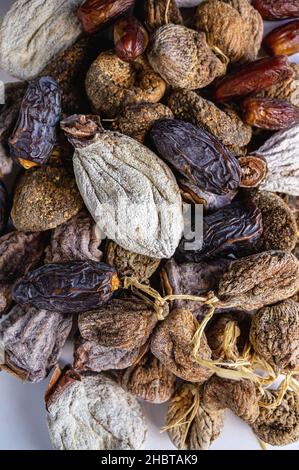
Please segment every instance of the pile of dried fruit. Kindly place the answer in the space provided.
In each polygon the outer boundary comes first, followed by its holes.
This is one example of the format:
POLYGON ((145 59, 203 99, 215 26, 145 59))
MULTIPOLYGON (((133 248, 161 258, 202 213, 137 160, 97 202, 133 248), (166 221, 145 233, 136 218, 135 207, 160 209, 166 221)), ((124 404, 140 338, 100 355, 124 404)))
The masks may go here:
POLYGON ((287 56, 299 51, 299 2, 258 0, 251 3, 246 0, 145 0, 17 0, 0 25, 0 67, 22 81, 5 86, 5 103, 0 109, 0 184, 0 369, 24 380, 37 383, 53 372, 46 398, 47 421, 55 449, 140 449, 146 439, 147 425, 138 400, 168 404, 164 430, 178 449, 207 449, 222 431, 226 408, 245 421, 264 444, 286 445, 299 439, 299 252, 298 248, 299 212, 299 68, 287 56), (74 363, 61 372, 58 366, 59 356, 73 330, 74 363), (263 40, 263 19, 277 20, 283 18, 296 19, 272 32, 263 40), (185 202, 196 215, 199 204, 203 209, 203 220, 188 220, 194 239, 184 227, 185 202), (7 176, 15 180, 11 198, 5 186, 7 176), (183 15, 179 8, 198 6, 190 15, 183 15), (281 375, 283 379, 277 390, 272 385, 281 375))

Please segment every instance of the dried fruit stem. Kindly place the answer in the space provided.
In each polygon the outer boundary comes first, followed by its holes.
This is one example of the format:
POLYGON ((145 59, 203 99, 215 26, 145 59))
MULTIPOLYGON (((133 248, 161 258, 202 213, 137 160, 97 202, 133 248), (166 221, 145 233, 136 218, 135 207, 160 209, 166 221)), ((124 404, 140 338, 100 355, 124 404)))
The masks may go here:
POLYGON ((167 0, 167 2, 165 12, 165 24, 168 24, 169 22, 169 11, 170 5, 172 0, 167 0))

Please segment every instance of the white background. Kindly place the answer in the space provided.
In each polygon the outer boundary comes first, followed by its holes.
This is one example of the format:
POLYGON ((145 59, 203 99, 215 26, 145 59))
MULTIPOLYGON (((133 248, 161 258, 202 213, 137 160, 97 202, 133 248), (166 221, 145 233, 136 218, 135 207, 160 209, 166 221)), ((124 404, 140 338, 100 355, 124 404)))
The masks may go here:
MULTIPOLYGON (((23 383, 4 373, 0 373, 0 450, 46 450, 52 448, 48 434, 45 416, 43 397, 48 381, 37 384, 31 384, 23 383)), ((211 449, 246 449, 251 450, 260 449, 258 442, 246 424, 228 412, 223 433, 212 445, 211 449)), ((174 449, 166 434, 160 434, 159 430, 164 423, 165 406, 144 404, 143 407, 149 423, 149 435, 144 449, 164 450, 174 449)), ((63 354, 63 363, 72 360, 72 346, 68 343, 63 354)), ((0 0, 0 17, 6 11, 13 2, 12 0, 0 0)), ((0 70, 0 81, 15 81, 4 72, 0 70)), ((276 449, 288 449, 299 450, 299 443, 276 449)), ((273 28, 274 24, 267 23, 266 30, 273 28)), ((299 55, 291 59, 299 62, 299 55)))

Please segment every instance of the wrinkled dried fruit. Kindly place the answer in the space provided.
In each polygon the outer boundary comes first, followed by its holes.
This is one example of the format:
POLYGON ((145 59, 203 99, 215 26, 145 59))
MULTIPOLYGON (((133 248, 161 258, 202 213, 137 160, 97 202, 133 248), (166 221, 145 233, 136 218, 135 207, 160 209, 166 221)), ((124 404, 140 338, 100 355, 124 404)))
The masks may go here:
POLYGON ((241 154, 242 150, 250 141, 252 137, 252 132, 251 127, 243 123, 237 114, 232 110, 228 110, 223 111, 217 107, 214 103, 203 98, 193 91, 181 90, 173 91, 168 101, 168 105, 174 114, 175 118, 190 122, 195 125, 206 130, 212 134, 218 139, 234 154, 241 154))
POLYGON ((252 196, 253 200, 262 213, 263 228, 263 232, 256 244, 258 251, 277 250, 293 251, 297 242, 297 226, 295 216, 291 210, 283 200, 283 199, 276 195, 265 191, 259 191, 252 196))
POLYGON ((258 10, 262 17, 266 20, 276 20, 295 17, 299 16, 299 0, 253 0, 252 5, 258 10))
POLYGON ((216 101, 230 100, 229 99, 248 95, 252 93, 257 93, 270 87, 277 83, 282 82, 294 76, 294 72, 286 56, 279 56, 275 57, 268 57, 257 60, 228 75, 220 81, 216 87, 215 94, 216 101))
POLYGON ((153 126, 150 132, 150 136, 156 148, 158 153, 179 175, 179 182, 183 189, 187 191, 187 183, 190 181, 196 188, 198 197, 201 197, 203 203, 207 209, 215 209, 222 205, 228 204, 229 200, 222 204, 222 197, 233 198, 240 183, 241 169, 236 158, 232 156, 224 146, 213 136, 207 132, 189 123, 177 120, 171 120, 167 119, 156 122, 153 126), (220 199, 216 198, 220 195, 220 199))
POLYGON ((299 19, 288 23, 272 30, 263 40, 263 46, 269 54, 276 55, 282 54, 287 55, 292 55, 299 52, 299 19))
POLYGON ((145 0, 146 18, 145 22, 148 29, 152 32, 159 28, 159 27, 169 23, 174 24, 183 24, 183 19, 177 4, 177 0, 145 0))
POLYGON ((7 190, 3 182, 1 180, 0 182, 0 236, 4 231, 6 226, 8 215, 8 209, 9 203, 7 190))
POLYGON ((226 70, 226 65, 212 52, 207 43, 205 34, 202 32, 197 32, 183 26, 170 24, 161 27, 154 33, 151 39, 147 54, 149 62, 153 68, 167 83, 175 88, 183 88, 191 90, 205 87, 213 81, 216 77, 224 75, 226 70))
POLYGON ((37 382, 43 380, 57 363, 63 347, 70 333, 72 326, 72 317, 53 311, 39 310, 33 307, 22 307, 16 304, 8 314, 1 317, 0 322, 0 339, 5 352, 5 365, 22 379, 32 382, 37 382))
POLYGON ((18 181, 15 189, 11 217, 16 228, 21 231, 28 232, 43 231, 52 229, 64 223, 79 212, 82 208, 83 202, 78 191, 74 178, 63 168, 42 167, 38 169, 34 169, 23 174, 18 181))
POLYGON ((135 364, 121 374, 120 381, 121 386, 128 392, 140 399, 153 403, 163 403, 169 401, 173 393, 176 379, 175 375, 171 372, 162 364, 149 351, 135 364))
POLYGON ((117 56, 113 51, 107 51, 100 54, 90 67, 86 77, 86 91, 93 107, 98 113, 107 115, 110 118, 115 117, 123 107, 134 104, 143 103, 157 103, 163 96, 166 89, 166 85, 163 79, 155 72, 151 68, 146 60, 143 56, 138 57, 134 62, 128 63, 121 60, 117 56))
POLYGON ((112 296, 114 291, 118 289, 119 282, 115 269, 103 263, 99 263, 91 261, 75 261, 58 264, 49 264, 41 267, 29 273, 16 282, 13 291, 13 297, 16 302, 24 305, 31 305, 37 308, 66 313, 73 313, 86 311, 99 306, 107 302, 112 296))
POLYGON ((115 119, 112 124, 112 128, 114 131, 118 131, 135 139, 141 143, 144 143, 146 135, 156 120, 162 119, 173 118, 173 112, 167 107, 160 103, 140 103, 142 104, 133 105, 126 107, 115 119))
POLYGON ((264 181, 268 173, 267 164, 264 158, 257 156, 251 155, 238 158, 238 161, 241 167, 242 171, 242 177, 240 187, 250 188, 254 188, 258 186, 263 181, 264 181))
POLYGON ((66 49, 76 41, 82 31, 80 23, 74 12, 83 0, 52 0, 48 2, 41 0, 16 0, 3 18, 0 30, 0 67, 15 77, 26 80, 37 76, 56 54, 66 49))
POLYGON ((191 259, 196 262, 202 259, 222 255, 235 255, 240 256, 253 248, 254 244, 261 236, 263 229, 261 212, 252 202, 246 201, 235 202, 203 218, 203 245, 199 250, 189 249, 187 243, 191 242, 183 238, 179 246, 179 253, 180 259, 186 261, 191 259))
POLYGON ((244 379, 239 381, 221 378, 215 375, 211 378, 210 378, 204 386, 203 399, 204 406, 208 410, 220 410, 228 408, 236 415, 249 423, 254 423, 259 414, 259 407, 258 403, 259 397, 255 384, 249 380, 244 379))
POLYGON ((256 155, 265 159, 267 164, 268 170, 267 176, 260 186, 260 189, 275 192, 279 192, 297 196, 299 196, 299 161, 298 156, 299 134, 299 124, 289 129, 278 132, 268 139, 265 144, 256 151, 256 155))
POLYGON ((213 359, 222 359, 235 361, 239 356, 238 343, 241 333, 240 325, 241 316, 240 314, 226 313, 221 313, 218 317, 213 319, 212 322, 205 331, 208 343, 212 351, 212 355, 213 359))
POLYGON ((91 34, 108 25, 113 22, 118 18, 126 13, 134 4, 136 0, 86 0, 80 7, 78 11, 78 17, 82 23, 85 32, 91 34))
MULTIPOLYGON (((151 344, 151 351, 165 367, 177 376, 189 382, 204 383, 214 373, 210 370, 198 364, 192 355, 193 342, 193 338, 198 326, 198 324, 190 310, 182 309, 174 309, 163 322, 159 324, 152 335, 151 344)), ((211 351, 207 343, 204 333, 200 344, 199 357, 203 359, 211 359, 211 351)))
POLYGON ((24 96, 21 106, 19 117, 12 135, 9 140, 10 154, 18 163, 26 169, 33 167, 33 166, 46 164, 52 153, 56 140, 56 127, 59 121, 61 112, 61 100, 60 91, 56 80, 51 77, 43 77, 31 81, 24 96))
POLYGON ((250 340, 256 353, 257 353, 278 371, 283 369, 287 370, 298 366, 299 362, 299 304, 291 300, 287 300, 259 310, 253 317, 250 332, 250 340))
MULTIPOLYGON (((260 408, 260 413, 256 421, 252 424, 252 428, 255 434, 264 442, 274 446, 282 446, 290 444, 297 441, 299 438, 299 395, 290 390, 287 390, 281 404, 274 409, 264 408, 265 407, 260 408)), ((271 395, 270 400, 278 397, 278 392, 274 390, 269 390, 265 393, 271 395)), ((263 402, 265 399, 263 396, 263 402)))
POLYGON ((7 311, 10 307, 12 303, 12 285, 10 284, 4 283, 0 283, 0 314, 1 314, 7 311))
POLYGON ((243 119, 248 124, 252 126, 267 130, 280 130, 288 128, 299 123, 299 108, 287 102, 287 101, 269 98, 248 97, 242 104, 243 119))
POLYGON ((148 34, 144 27, 137 19, 133 17, 129 17, 121 20, 114 24, 114 37, 115 51, 117 56, 122 60, 128 62, 134 61, 138 57, 142 55, 146 48, 148 44, 148 34))
POLYGON ((155 272, 158 268, 160 264, 160 259, 151 258, 147 256, 134 253, 124 249, 112 241, 109 241, 106 248, 105 257, 105 262, 110 265, 115 267, 116 270, 124 276, 132 277, 141 283, 146 282, 155 272))
POLYGON ((51 242, 46 251, 45 263, 59 263, 67 261, 86 261, 84 260, 100 261, 103 255, 99 248, 101 241, 100 234, 92 218, 84 210, 64 224, 56 228, 52 234, 51 242))
POLYGON ((184 384, 176 391, 168 405, 166 420, 166 427, 170 439, 177 448, 181 450, 208 450, 213 441, 218 438, 223 429, 225 413, 223 410, 213 409, 208 410, 205 406, 202 400, 202 392, 189 384, 184 384))
POLYGON ((47 419, 51 438, 54 448, 58 450, 104 450, 112 449, 125 450, 140 449, 145 441, 147 433, 147 426, 139 404, 136 399, 126 392, 110 378, 102 374, 85 373, 80 375, 72 370, 63 373, 46 394, 47 419))
POLYGON ((295 106, 299 106, 299 64, 291 63, 291 66, 294 72, 294 77, 291 77, 257 94, 258 97, 266 97, 283 100, 287 101, 295 106))
POLYGON ((299 288, 299 261, 291 253, 273 250, 249 256, 236 261, 232 262, 220 281, 218 295, 222 302, 222 306, 229 307, 235 307, 249 311, 287 299, 296 293, 299 288))

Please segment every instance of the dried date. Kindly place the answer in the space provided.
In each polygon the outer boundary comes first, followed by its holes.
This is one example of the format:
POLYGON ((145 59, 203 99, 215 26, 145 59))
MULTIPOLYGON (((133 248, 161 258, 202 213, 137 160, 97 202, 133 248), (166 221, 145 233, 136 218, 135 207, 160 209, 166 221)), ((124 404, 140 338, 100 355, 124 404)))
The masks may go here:
POLYGON ((252 5, 258 10, 262 17, 266 20, 277 20, 291 18, 299 16, 299 0, 253 0, 252 5))
POLYGON ((136 0, 86 0, 79 8, 78 12, 78 16, 81 22, 82 22, 83 28, 86 33, 92 34, 113 22, 118 18, 126 13, 134 4, 136 0))
POLYGON ((37 308, 66 313, 73 313, 85 311, 95 308, 107 302, 112 296, 114 291, 118 289, 119 281, 116 272, 112 267, 105 264, 91 261, 77 261, 58 264, 49 264, 41 267, 29 273, 15 283, 13 291, 13 297, 16 302, 22 305, 31 305, 37 308))
POLYGON ((128 62, 134 61, 135 59, 143 54, 148 44, 149 39, 148 34, 144 27, 137 19, 133 17, 129 17, 121 20, 114 24, 114 37, 115 51, 117 56, 122 60, 128 62))
POLYGON ((56 127, 59 121, 61 112, 61 94, 56 80, 51 77, 42 77, 31 81, 26 92, 22 102, 19 117, 12 135, 9 140, 10 153, 13 159, 26 169, 47 163, 50 157, 54 147, 56 139, 56 127))
POLYGON ((267 175, 268 171, 266 160, 262 157, 251 155, 238 158, 238 161, 241 167, 242 171, 242 177, 240 187, 249 188, 254 188, 260 185, 261 182, 264 181, 267 175))
POLYGON ((282 54, 287 55, 292 55, 299 52, 299 20, 295 20, 272 30, 263 40, 263 46, 269 54, 274 55, 278 55, 282 54))
POLYGON ((252 126, 267 130, 282 130, 293 126, 299 123, 299 108, 286 101, 272 98, 266 98, 250 97, 243 101, 242 106, 243 118, 246 123, 252 126))
POLYGON ((258 97, 267 97, 277 99, 284 100, 290 103, 295 106, 299 106, 299 64, 291 63, 291 66, 294 72, 294 76, 287 79, 257 94, 258 97))

